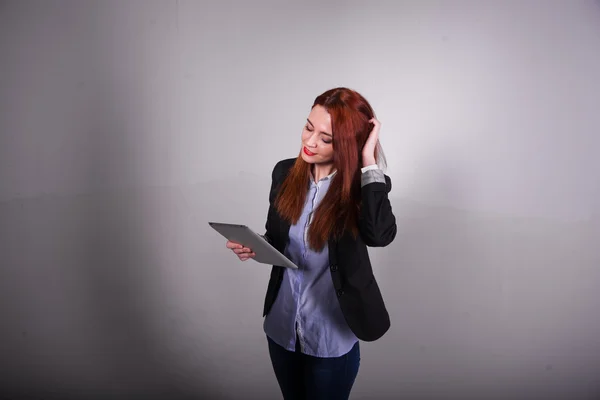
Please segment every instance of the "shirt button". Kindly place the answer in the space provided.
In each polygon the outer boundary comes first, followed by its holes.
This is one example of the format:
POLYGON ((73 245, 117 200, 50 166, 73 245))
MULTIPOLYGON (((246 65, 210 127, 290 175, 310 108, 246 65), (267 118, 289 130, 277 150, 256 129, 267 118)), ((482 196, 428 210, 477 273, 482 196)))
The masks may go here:
POLYGON ((336 264, 332 264, 330 267, 331 271, 336 272, 338 270, 338 266, 336 264))
POLYGON ((344 294, 344 291, 340 289, 340 290, 337 291, 337 296, 340 297, 344 294))

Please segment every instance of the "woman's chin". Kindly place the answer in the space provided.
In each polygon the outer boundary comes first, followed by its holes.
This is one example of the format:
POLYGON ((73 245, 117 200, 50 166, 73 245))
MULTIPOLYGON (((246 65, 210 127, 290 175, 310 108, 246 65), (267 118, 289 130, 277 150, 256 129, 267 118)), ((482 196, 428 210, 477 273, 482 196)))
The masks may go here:
POLYGON ((304 151, 301 151, 301 156, 304 161, 311 164, 315 163, 314 157, 311 157, 305 154, 304 151))

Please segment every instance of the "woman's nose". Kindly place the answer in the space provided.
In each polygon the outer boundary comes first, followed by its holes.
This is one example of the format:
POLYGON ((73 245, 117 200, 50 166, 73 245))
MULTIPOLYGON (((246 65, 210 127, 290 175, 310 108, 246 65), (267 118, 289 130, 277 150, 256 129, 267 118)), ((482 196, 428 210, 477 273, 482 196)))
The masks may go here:
POLYGON ((307 142, 306 142, 309 147, 316 147, 316 143, 317 139, 316 140, 316 135, 312 134, 308 139, 307 142))

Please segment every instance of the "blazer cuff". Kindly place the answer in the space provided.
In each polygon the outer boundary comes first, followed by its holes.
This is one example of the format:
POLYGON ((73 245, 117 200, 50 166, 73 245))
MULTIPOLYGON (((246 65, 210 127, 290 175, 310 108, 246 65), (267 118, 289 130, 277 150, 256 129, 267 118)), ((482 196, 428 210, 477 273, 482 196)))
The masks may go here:
POLYGON ((371 169, 366 171, 361 174, 361 187, 363 187, 371 183, 377 182, 380 183, 386 183, 385 177, 383 171, 380 169, 371 169))

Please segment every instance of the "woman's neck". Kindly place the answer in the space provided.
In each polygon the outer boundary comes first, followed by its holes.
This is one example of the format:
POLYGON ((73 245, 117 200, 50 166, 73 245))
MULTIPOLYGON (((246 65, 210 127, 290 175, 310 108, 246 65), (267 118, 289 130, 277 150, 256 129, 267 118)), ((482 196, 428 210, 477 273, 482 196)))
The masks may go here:
POLYGON ((313 164, 312 173, 315 183, 331 174, 334 170, 334 166, 333 163, 328 163, 326 164, 313 164))

